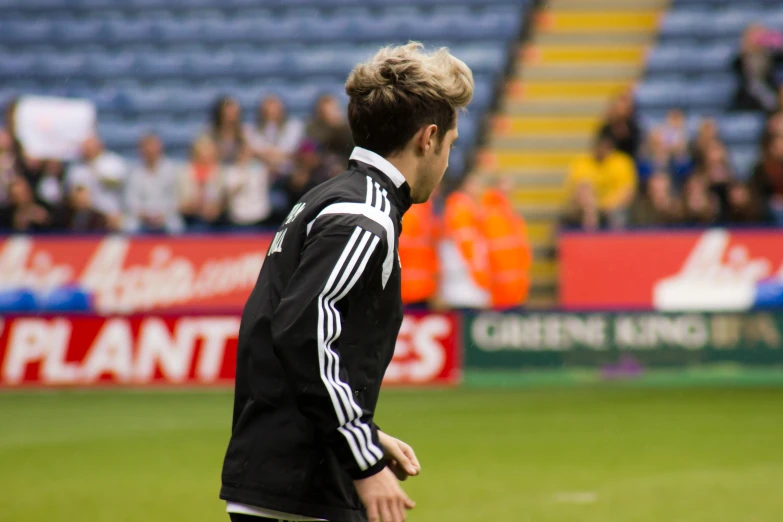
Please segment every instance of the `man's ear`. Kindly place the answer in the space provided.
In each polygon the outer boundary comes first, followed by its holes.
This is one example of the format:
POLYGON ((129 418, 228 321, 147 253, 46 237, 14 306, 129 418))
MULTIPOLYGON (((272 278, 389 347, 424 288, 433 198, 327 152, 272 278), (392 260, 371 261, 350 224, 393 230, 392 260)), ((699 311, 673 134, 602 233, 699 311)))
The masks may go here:
POLYGON ((436 144, 436 137, 438 129, 437 125, 431 124, 422 128, 419 134, 418 142, 420 150, 423 154, 426 153, 435 148, 436 144))

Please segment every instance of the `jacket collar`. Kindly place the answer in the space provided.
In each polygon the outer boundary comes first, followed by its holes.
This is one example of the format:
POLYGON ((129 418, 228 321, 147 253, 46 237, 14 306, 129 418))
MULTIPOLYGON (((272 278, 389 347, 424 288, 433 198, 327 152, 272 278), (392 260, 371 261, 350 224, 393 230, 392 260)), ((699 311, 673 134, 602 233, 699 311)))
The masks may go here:
POLYGON ((391 192, 395 194, 402 212, 406 211, 411 205, 410 187, 402 173, 392 164, 387 160, 376 153, 361 147, 355 147, 352 152, 349 160, 360 162, 367 165, 382 174, 381 178, 381 182, 386 182, 394 188, 391 192))

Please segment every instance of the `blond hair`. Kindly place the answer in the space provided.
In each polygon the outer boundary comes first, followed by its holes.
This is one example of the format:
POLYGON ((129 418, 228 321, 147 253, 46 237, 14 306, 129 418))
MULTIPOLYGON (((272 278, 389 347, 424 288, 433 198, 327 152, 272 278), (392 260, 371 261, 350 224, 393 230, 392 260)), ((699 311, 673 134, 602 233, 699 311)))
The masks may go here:
POLYGON ((368 61, 355 66, 344 85, 350 99, 348 111, 348 118, 356 144, 382 155, 387 155, 402 149, 423 125, 436 124, 440 138, 455 125, 457 111, 466 107, 472 99, 474 84, 472 72, 464 62, 455 57, 444 47, 427 54, 420 43, 412 42, 405 45, 384 47, 368 61))

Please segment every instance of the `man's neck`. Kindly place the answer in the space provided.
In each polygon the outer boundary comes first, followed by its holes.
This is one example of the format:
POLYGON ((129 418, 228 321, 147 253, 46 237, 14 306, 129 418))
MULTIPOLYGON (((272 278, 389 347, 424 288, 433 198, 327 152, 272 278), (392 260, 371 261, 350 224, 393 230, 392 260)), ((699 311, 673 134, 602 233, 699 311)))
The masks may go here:
POLYGON ((402 174, 409 186, 413 189, 416 185, 416 169, 415 160, 406 154, 395 155, 393 156, 384 158, 395 167, 402 174))

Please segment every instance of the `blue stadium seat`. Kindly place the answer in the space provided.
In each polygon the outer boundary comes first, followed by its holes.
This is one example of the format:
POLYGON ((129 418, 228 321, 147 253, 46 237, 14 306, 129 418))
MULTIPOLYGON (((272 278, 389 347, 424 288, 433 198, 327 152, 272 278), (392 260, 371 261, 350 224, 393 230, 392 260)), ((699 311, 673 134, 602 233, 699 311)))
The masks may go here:
POLYGON ((151 20, 109 20, 106 24, 106 31, 105 36, 107 41, 116 45, 120 44, 140 42, 154 43, 157 39, 157 33, 151 20))
POLYGON ((168 108, 171 111, 191 112, 192 111, 202 111, 206 113, 208 109, 223 92, 221 88, 217 87, 212 88, 190 89, 175 91, 171 91, 169 95, 168 108))
POLYGON ((136 58, 134 54, 127 52, 120 53, 98 53, 90 55, 87 60, 87 69, 86 74, 91 77, 107 79, 136 74, 136 58))
POLYGON ((202 21, 198 20, 170 19, 158 20, 156 24, 159 37, 161 42, 168 43, 198 42, 205 25, 202 21))
POLYGON ((186 59, 185 68, 186 74, 192 76, 201 76, 208 77, 232 75, 238 68, 236 55, 231 52, 208 53, 199 52, 190 54, 186 59))
POLYGON ((99 121, 98 126, 98 133, 109 149, 132 147, 136 145, 140 137, 145 133, 150 131, 149 125, 145 124, 132 123, 127 121, 99 121))
POLYGON ((636 87, 635 94, 636 102, 641 110, 659 107, 682 107, 687 101, 685 90, 685 84, 681 81, 663 79, 665 80, 648 80, 640 84, 636 87))
POLYGON ((172 123, 160 124, 156 131, 167 148, 187 148, 193 141, 196 136, 205 129, 194 128, 176 122, 172 123))
POLYGON ((54 32, 54 26, 50 21, 46 20, 25 21, 21 20, 6 19, 0 21, 0 43, 13 44, 33 44, 50 41, 54 32))
POLYGON ((85 75, 87 61, 85 56, 81 53, 68 54, 62 53, 40 55, 36 65, 35 75, 40 78, 46 78, 53 81, 66 81, 73 77, 79 77, 85 75))
POLYGON ((102 21, 96 20, 84 20, 82 21, 76 21, 62 22, 56 26, 50 37, 55 42, 67 45, 82 44, 101 40, 107 26, 102 21))
POLYGON ((735 176, 742 181, 748 179, 753 168, 758 159, 758 145, 750 145, 748 146, 738 146, 732 147, 729 151, 731 162, 735 170, 735 176))
POLYGON ((184 56, 175 54, 152 53, 138 56, 136 75, 148 78, 181 77, 185 71, 185 60, 184 56))
POLYGON ((721 137, 729 144, 757 144, 761 136, 764 125, 764 116, 754 113, 740 113, 727 115, 718 119, 721 137))
POLYGON ((735 89, 735 80, 731 77, 722 76, 711 78, 708 77, 702 80, 688 82, 686 86, 687 91, 686 95, 688 107, 726 108, 735 89))
POLYGON ((127 92, 127 96, 129 104, 129 108, 134 112, 156 112, 169 111, 170 107, 171 95, 170 91, 164 88, 154 88, 150 88, 133 90, 127 92))
POLYGON ((494 96, 494 84, 491 79, 479 76, 474 78, 475 85, 474 88, 474 93, 472 101, 469 107, 469 111, 476 110, 483 110, 489 107, 494 96))
POLYGON ((699 31, 699 26, 703 24, 705 19, 710 16, 707 9, 683 9, 681 10, 673 10, 668 12, 663 19, 660 29, 660 33, 662 37, 673 36, 694 36, 697 31, 699 31))
POLYGON ((286 55, 281 52, 272 50, 268 50, 264 52, 253 51, 242 53, 238 53, 236 57, 236 68, 235 75, 241 77, 251 77, 274 76, 288 71, 291 65, 286 59, 286 55))
POLYGON ((35 70, 37 61, 35 56, 31 54, 15 54, 11 53, 4 56, 0 61, 0 78, 8 80, 18 78, 29 77, 31 73, 35 70))

